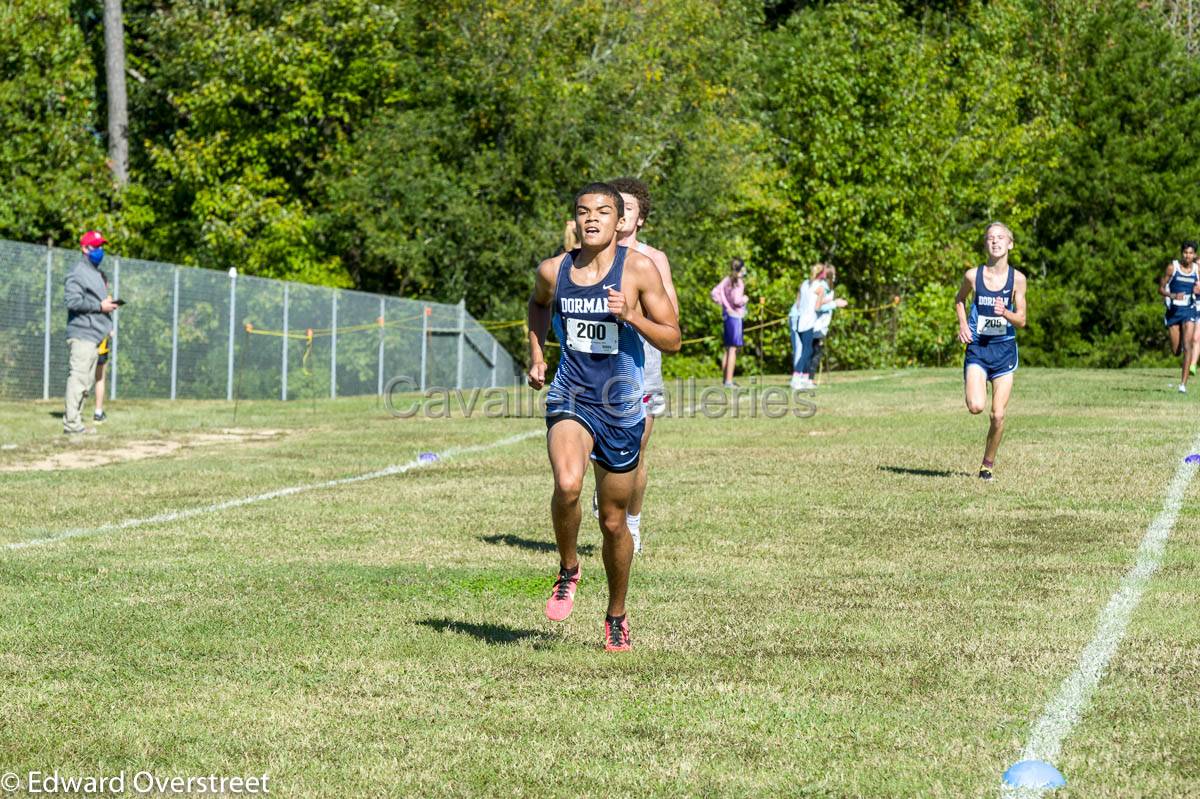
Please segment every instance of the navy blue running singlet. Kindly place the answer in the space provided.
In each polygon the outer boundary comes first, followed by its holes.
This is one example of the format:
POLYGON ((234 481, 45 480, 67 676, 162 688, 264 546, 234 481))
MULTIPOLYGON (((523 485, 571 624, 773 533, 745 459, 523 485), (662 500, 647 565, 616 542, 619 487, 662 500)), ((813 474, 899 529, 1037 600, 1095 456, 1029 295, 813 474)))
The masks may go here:
POLYGON ((642 398, 644 354, 641 337, 632 326, 617 319, 608 309, 609 288, 620 291, 627 248, 618 246, 609 273, 594 286, 578 286, 571 279, 577 250, 565 254, 560 265, 553 302, 551 324, 561 347, 561 359, 547 394, 547 414, 575 404, 582 406, 601 421, 620 427, 635 427, 644 417, 642 398))
POLYGON ((1015 332, 1013 326, 1003 317, 996 313, 994 303, 996 297, 1001 297, 1009 311, 1014 312, 1013 291, 1015 270, 1010 266, 1004 288, 998 291, 989 290, 984 280, 984 266, 979 266, 976 272, 974 298, 968 321, 974 340, 985 339, 990 342, 1015 340, 1015 332))
POLYGON ((1193 300, 1192 296, 1198 277, 1198 273, 1194 265, 1190 274, 1183 272, 1179 261, 1174 261, 1172 275, 1168 284, 1168 291, 1172 294, 1186 294, 1190 296, 1183 300, 1178 300, 1172 297, 1167 299, 1169 305, 1184 307, 1192 304, 1193 300))

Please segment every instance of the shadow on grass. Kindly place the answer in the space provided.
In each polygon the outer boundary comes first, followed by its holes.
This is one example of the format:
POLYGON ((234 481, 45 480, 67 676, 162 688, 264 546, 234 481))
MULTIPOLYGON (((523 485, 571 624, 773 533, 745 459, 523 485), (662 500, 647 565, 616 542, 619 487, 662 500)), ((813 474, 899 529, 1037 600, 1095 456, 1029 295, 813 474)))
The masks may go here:
POLYGON ((879 466, 878 470, 896 474, 900 474, 927 477, 972 477, 970 473, 963 471, 959 471, 928 469, 920 469, 892 466, 879 466))
POLYGON ((53 410, 48 412, 50 416, 61 419, 65 416, 65 412, 62 410, 53 410))
POLYGON ((528 639, 533 639, 537 642, 544 641, 547 637, 543 632, 527 629, 521 629, 495 624, 479 624, 442 619, 424 619, 416 623, 439 632, 452 632, 465 634, 489 644, 507 644, 519 642, 528 639))
MULTIPOLYGON (((557 553, 557 545, 552 541, 541 541, 524 538, 510 534, 497 534, 495 535, 481 536, 481 540, 491 544, 511 546, 529 551, 549 553, 557 553)), ((591 544, 577 545, 577 550, 580 555, 589 556, 593 554, 595 547, 591 544)))

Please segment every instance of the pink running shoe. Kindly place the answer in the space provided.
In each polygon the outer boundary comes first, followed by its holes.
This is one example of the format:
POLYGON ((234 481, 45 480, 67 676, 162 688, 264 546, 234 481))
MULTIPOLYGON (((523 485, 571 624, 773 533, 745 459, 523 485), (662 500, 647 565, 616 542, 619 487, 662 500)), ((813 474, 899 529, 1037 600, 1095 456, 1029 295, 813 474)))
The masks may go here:
POLYGON ((605 650, 611 652, 622 652, 631 650, 631 640, 629 624, 626 615, 622 615, 618 622, 616 618, 607 616, 605 622, 605 650))
POLYGON ((577 566, 573 574, 569 574, 565 568, 560 568, 559 575, 554 584, 551 595, 546 604, 545 614, 551 621, 562 621, 570 615, 573 609, 574 598, 581 575, 581 566, 577 566))

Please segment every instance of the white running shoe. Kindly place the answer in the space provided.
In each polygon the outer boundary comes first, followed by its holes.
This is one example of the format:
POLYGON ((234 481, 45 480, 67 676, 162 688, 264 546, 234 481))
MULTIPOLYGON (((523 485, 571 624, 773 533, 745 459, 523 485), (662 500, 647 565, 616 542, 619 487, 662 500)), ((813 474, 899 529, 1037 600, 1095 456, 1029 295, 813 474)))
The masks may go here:
POLYGON ((1187 388, 1185 384, 1181 383, 1178 387, 1178 392, 1181 393, 1187 393, 1187 388))

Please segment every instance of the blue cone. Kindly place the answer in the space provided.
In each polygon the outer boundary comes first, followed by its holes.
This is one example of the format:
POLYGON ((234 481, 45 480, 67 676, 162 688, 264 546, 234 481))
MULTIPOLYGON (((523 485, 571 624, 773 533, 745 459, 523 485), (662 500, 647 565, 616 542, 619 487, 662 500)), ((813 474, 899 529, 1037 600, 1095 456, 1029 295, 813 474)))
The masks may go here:
POLYGON ((1056 788, 1065 786, 1066 781, 1062 774, 1051 764, 1041 760, 1024 760, 1014 764, 1003 774, 1003 780, 1005 784, 1016 787, 1033 788, 1056 788))

